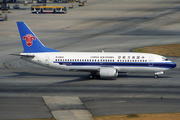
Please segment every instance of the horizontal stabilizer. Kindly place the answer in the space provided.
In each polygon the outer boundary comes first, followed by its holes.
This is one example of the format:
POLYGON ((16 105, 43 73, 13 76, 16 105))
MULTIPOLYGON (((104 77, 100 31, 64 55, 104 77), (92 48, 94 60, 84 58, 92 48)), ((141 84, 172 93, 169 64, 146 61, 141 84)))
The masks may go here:
POLYGON ((35 58, 34 57, 36 56, 32 54, 22 53, 20 54, 10 54, 8 55, 18 56, 31 57, 35 58))
POLYGON ((34 59, 35 55, 33 54, 21 53, 20 52, 20 56, 27 57, 33 57, 34 59))

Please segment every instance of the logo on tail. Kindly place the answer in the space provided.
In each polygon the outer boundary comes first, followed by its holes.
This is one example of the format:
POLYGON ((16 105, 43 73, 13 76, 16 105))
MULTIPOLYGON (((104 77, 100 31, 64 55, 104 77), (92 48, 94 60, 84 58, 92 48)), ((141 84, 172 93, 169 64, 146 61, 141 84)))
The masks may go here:
POLYGON ((18 25, 19 32, 21 39, 21 40, 24 50, 25 53, 33 53, 48 52, 61 52, 47 47, 42 44, 41 42, 31 30, 24 22, 17 22, 17 27, 18 25))
POLYGON ((31 47, 33 43, 34 42, 32 41, 37 39, 33 36, 31 35, 33 34, 26 34, 26 36, 23 36, 23 40, 26 40, 26 45, 30 47, 30 45, 31 47))

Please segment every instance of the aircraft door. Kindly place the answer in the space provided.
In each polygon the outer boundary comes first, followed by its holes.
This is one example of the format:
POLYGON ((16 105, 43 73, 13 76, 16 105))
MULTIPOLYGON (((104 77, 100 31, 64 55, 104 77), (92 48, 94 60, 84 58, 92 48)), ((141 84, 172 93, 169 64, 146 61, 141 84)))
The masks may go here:
POLYGON ((49 56, 46 56, 45 59, 45 65, 49 66, 49 56))
POLYGON ((149 66, 153 66, 153 57, 151 55, 149 58, 149 63, 148 61, 149 66))

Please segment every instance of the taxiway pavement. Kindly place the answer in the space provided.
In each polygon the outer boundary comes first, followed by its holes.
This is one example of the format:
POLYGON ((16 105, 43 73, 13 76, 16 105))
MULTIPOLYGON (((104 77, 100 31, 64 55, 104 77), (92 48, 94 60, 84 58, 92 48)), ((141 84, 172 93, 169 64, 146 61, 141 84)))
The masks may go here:
MULTIPOLYGON (((144 1, 138 0, 130 0, 126 1, 122 0, 93 0, 88 2, 82 7, 78 7, 77 3, 73 3, 75 8, 71 10, 69 8, 67 14, 31 14, 29 5, 27 6, 19 5, 23 9, 17 10, 11 9, 11 13, 8 14, 8 21, 0 22, 0 97, 27 97, 60 96, 71 96, 78 97, 89 100, 94 99, 95 102, 89 102, 92 104, 88 104, 86 100, 85 102, 87 109, 92 108, 90 111, 95 115, 121 114, 136 113, 133 109, 134 107, 139 107, 146 112, 146 103, 147 105, 157 105, 160 101, 162 106, 155 112, 167 112, 165 107, 168 104, 171 109, 168 112, 179 112, 179 106, 178 99, 180 99, 180 79, 179 75, 180 67, 180 57, 167 57, 178 65, 176 68, 170 71, 168 71, 157 79, 153 78, 154 73, 131 73, 128 75, 119 76, 116 80, 102 80, 98 79, 90 80, 88 77, 89 73, 75 72, 68 72, 46 68, 29 63, 20 59, 19 57, 10 55, 8 54, 18 54, 23 51, 16 23, 18 21, 24 21, 33 31, 42 42, 48 47, 62 51, 69 52, 98 52, 102 50, 109 52, 129 52, 134 48, 151 45, 172 44, 180 43, 179 37, 180 37, 179 21, 180 17, 180 2, 177 0, 148 0, 144 1), (118 101, 122 101, 121 98, 131 102, 127 105, 128 102, 117 102, 119 106, 114 109, 111 106, 111 101, 116 101, 118 97, 118 101), (107 106, 105 106, 113 111, 95 111, 104 107, 102 106, 97 99, 105 102, 107 106), (136 103, 137 99, 143 103, 144 107, 136 103), (122 106, 125 112, 116 112, 117 110, 121 111, 122 106), (162 97, 165 102, 158 100, 162 97), (93 106, 98 106, 97 108, 93 108, 93 106)), ((153 113, 157 109, 152 107, 152 109, 147 110, 148 113, 153 113)), ((68 7, 70 3, 66 4, 58 4, 68 7)), ((53 2, 51 5, 55 5, 53 2)))

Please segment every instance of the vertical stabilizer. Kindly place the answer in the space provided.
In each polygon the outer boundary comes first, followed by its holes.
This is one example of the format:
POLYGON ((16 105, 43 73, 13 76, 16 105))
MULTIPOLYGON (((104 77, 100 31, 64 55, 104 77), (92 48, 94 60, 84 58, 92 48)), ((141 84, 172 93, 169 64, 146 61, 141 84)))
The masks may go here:
POLYGON ((25 54, 26 53, 31 53, 46 52, 60 52, 58 51, 44 46, 41 42, 31 30, 24 22, 17 22, 17 24, 19 31, 20 36, 23 46, 25 54))

